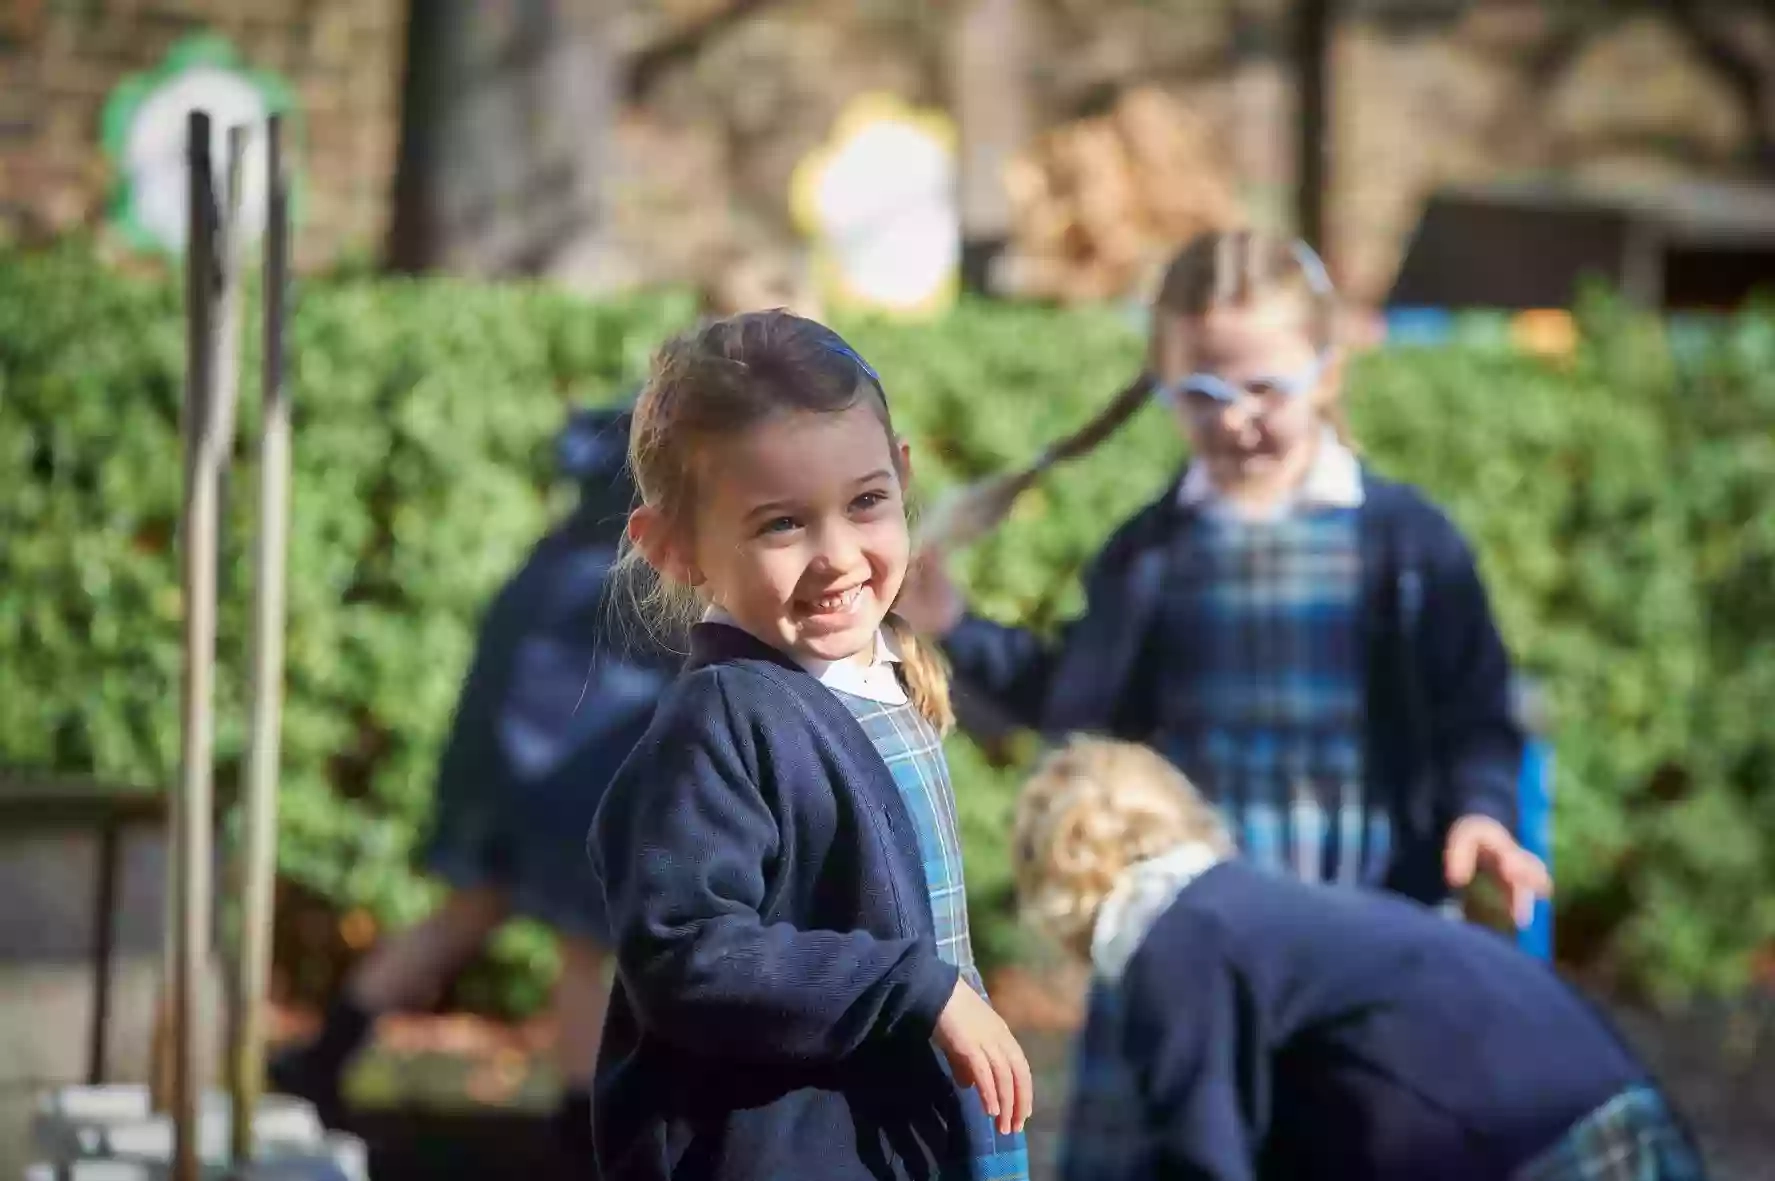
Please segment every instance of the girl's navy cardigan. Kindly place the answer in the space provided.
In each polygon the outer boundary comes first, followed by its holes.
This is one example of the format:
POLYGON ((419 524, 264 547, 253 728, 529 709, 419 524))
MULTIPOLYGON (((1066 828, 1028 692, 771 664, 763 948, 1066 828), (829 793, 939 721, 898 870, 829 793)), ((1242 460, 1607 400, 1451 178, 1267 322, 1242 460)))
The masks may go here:
POLYGON ((960 1091, 930 1038, 959 976, 939 955, 913 824, 887 767, 837 696, 778 652, 733 627, 705 623, 694 630, 689 668, 660 702, 653 723, 611 785, 594 823, 589 850, 605 891, 618 968, 594 1083, 594 1133, 601 1176, 608 1179, 931 1178, 965 1175, 968 1150, 960 1091))
MULTIPOLYGON (((1392 800, 1399 839, 1386 885, 1430 905, 1447 896, 1441 859, 1449 826, 1458 816, 1481 813, 1515 831, 1522 738, 1510 708, 1510 667, 1469 548, 1453 524, 1415 489, 1364 470, 1360 526, 1368 655, 1366 766, 1371 798, 1392 800)), ((1085 578, 1086 610, 1055 646, 1027 631, 968 616, 943 644, 961 682, 963 718, 981 718, 987 712, 966 699, 975 693, 1019 723, 1055 736, 1084 731, 1150 742, 1156 727, 1157 670, 1164 657, 1149 641, 1165 579, 1171 542, 1196 510, 1179 502, 1175 484, 1114 534, 1085 578)))

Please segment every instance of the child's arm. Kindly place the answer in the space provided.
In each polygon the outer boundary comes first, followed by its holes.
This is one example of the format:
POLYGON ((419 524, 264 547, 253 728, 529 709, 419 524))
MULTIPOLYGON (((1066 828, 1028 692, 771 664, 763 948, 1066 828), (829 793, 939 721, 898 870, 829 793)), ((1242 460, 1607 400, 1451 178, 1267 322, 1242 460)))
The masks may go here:
POLYGON ((1433 747, 1446 794, 1442 802, 1448 817, 1487 816, 1513 832, 1516 822, 1516 786, 1523 748, 1521 733, 1512 716, 1510 700, 1511 668, 1471 551, 1452 525, 1445 520, 1427 555, 1424 615, 1418 626, 1433 747))
POLYGON ((943 650, 959 676, 1024 727, 1038 728, 1063 644, 1050 643, 1026 628, 1003 625, 969 612, 942 639, 943 650))
POLYGON ((1425 615, 1418 630, 1423 658, 1423 683, 1442 792, 1438 810, 1450 825, 1443 866, 1450 887, 1466 887, 1477 868, 1487 868, 1511 894, 1511 909, 1520 925, 1530 921, 1535 897, 1550 894, 1551 880, 1542 861, 1521 848, 1517 840, 1517 783, 1523 752, 1523 738, 1512 712, 1510 694, 1511 671, 1508 656, 1494 621, 1474 557, 1454 526, 1438 514, 1441 529, 1428 555, 1425 615))
POLYGON ((1253 1181, 1269 1104, 1269 1050, 1252 1023, 1260 1019, 1218 952, 1215 932, 1202 928, 1204 946, 1188 948, 1186 964, 1136 955, 1121 982, 1095 981, 1089 1019, 1079 1051, 1064 1146, 1063 1181, 1140 1181, 1159 1176, 1219 1181, 1253 1181))
MULTIPOLYGON (((1045 716, 1057 672, 1075 644, 1103 647, 1107 630, 1103 625, 1128 611, 1123 575, 1135 519, 1112 538, 1084 575, 1084 612, 1063 627, 1057 639, 1048 641, 1028 629, 999 624, 967 611, 945 568, 943 555, 924 555, 914 566, 895 608, 915 629, 941 638, 942 649, 960 679, 1021 726, 1040 730, 1051 721, 1045 716)), ((1111 728, 1124 708, 1129 685, 1108 685, 1107 715, 1088 728, 1111 728)))
MULTIPOLYGON (((759 739, 752 723, 737 718, 717 671, 707 670, 684 679, 663 705, 654 727, 612 785, 594 824, 591 853, 605 888, 621 979, 642 1023, 650 1032, 702 1054, 782 1064, 839 1060, 872 1039, 899 1035, 928 1041, 957 983, 958 970, 942 961, 930 939, 884 939, 859 931, 809 930, 764 921, 767 869, 782 851, 777 819, 752 769, 761 751, 741 748, 759 739)), ((793 776, 795 767, 779 766, 774 773, 793 776)), ((779 754, 797 755, 796 747, 787 744, 779 754)))

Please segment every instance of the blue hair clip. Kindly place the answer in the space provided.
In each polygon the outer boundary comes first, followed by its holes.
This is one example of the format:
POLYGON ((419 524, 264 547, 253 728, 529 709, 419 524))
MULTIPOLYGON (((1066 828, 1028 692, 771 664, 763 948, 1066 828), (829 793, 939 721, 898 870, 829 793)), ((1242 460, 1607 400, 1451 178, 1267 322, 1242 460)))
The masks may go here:
POLYGON ((876 370, 856 352, 854 348, 840 338, 834 332, 833 339, 834 343, 829 346, 832 351, 848 358, 860 368, 878 388, 882 389, 882 382, 876 370))
POLYGON ((1335 295, 1335 289, 1323 260, 1308 243, 1300 239, 1294 239, 1291 243, 1291 248, 1307 280, 1308 285, 1316 295, 1327 297, 1335 295))

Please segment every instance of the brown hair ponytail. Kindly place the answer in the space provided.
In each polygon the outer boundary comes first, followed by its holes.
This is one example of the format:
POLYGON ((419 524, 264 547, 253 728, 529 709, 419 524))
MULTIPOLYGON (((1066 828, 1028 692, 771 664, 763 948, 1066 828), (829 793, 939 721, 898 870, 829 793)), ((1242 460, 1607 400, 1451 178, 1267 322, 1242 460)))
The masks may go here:
POLYGON ((901 667, 909 699, 914 707, 940 734, 946 734, 953 728, 955 721, 951 699, 948 669, 940 653, 934 645, 919 636, 902 618, 890 611, 883 621, 884 628, 898 649, 901 667))

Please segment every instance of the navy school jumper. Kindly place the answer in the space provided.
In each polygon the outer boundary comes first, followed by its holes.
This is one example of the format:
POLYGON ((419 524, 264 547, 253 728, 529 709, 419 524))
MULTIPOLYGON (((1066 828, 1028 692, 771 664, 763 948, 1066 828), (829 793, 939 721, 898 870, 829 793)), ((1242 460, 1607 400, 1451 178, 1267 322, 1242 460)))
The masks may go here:
POLYGON ((1449 922, 1400 898, 1286 879, 1236 861, 1216 865, 1185 886, 1149 927, 1117 979, 1098 978, 1068 1128, 1065 1181, 1145 1181, 1176 1176, 1218 1181, 1502 1181, 1560 1139, 1573 1125, 1630 1087, 1656 1085, 1604 1017, 1553 971, 1483 928, 1449 922))
MULTIPOLYGON (((1389 802, 1396 839, 1386 887, 1432 906, 1447 897, 1441 858, 1450 824, 1461 815, 1484 814, 1517 831, 1516 787, 1523 741, 1510 709, 1510 666, 1469 548, 1448 518, 1412 487, 1381 478, 1365 467, 1359 522, 1366 638, 1366 772, 1370 798, 1389 802)), ((1153 643, 1171 539, 1194 519, 1195 509, 1180 503, 1174 481, 1158 499, 1117 530, 1085 575, 1086 610, 1053 645, 1030 632, 969 615, 943 641, 965 696, 975 693, 1017 722, 1056 738, 1079 731, 1153 743, 1159 664, 1170 656, 1153 643)))
POLYGON ((693 630, 688 670, 663 697, 650 728, 612 783, 593 825, 589 851, 604 888, 618 968, 594 1082, 594 1135, 601 1174, 607 1181, 808 1178, 826 1180, 966 1178, 968 1151, 962 1093, 930 1038, 959 976, 939 955, 914 825, 886 764, 838 697, 777 650, 730 626, 703 623, 693 630))

